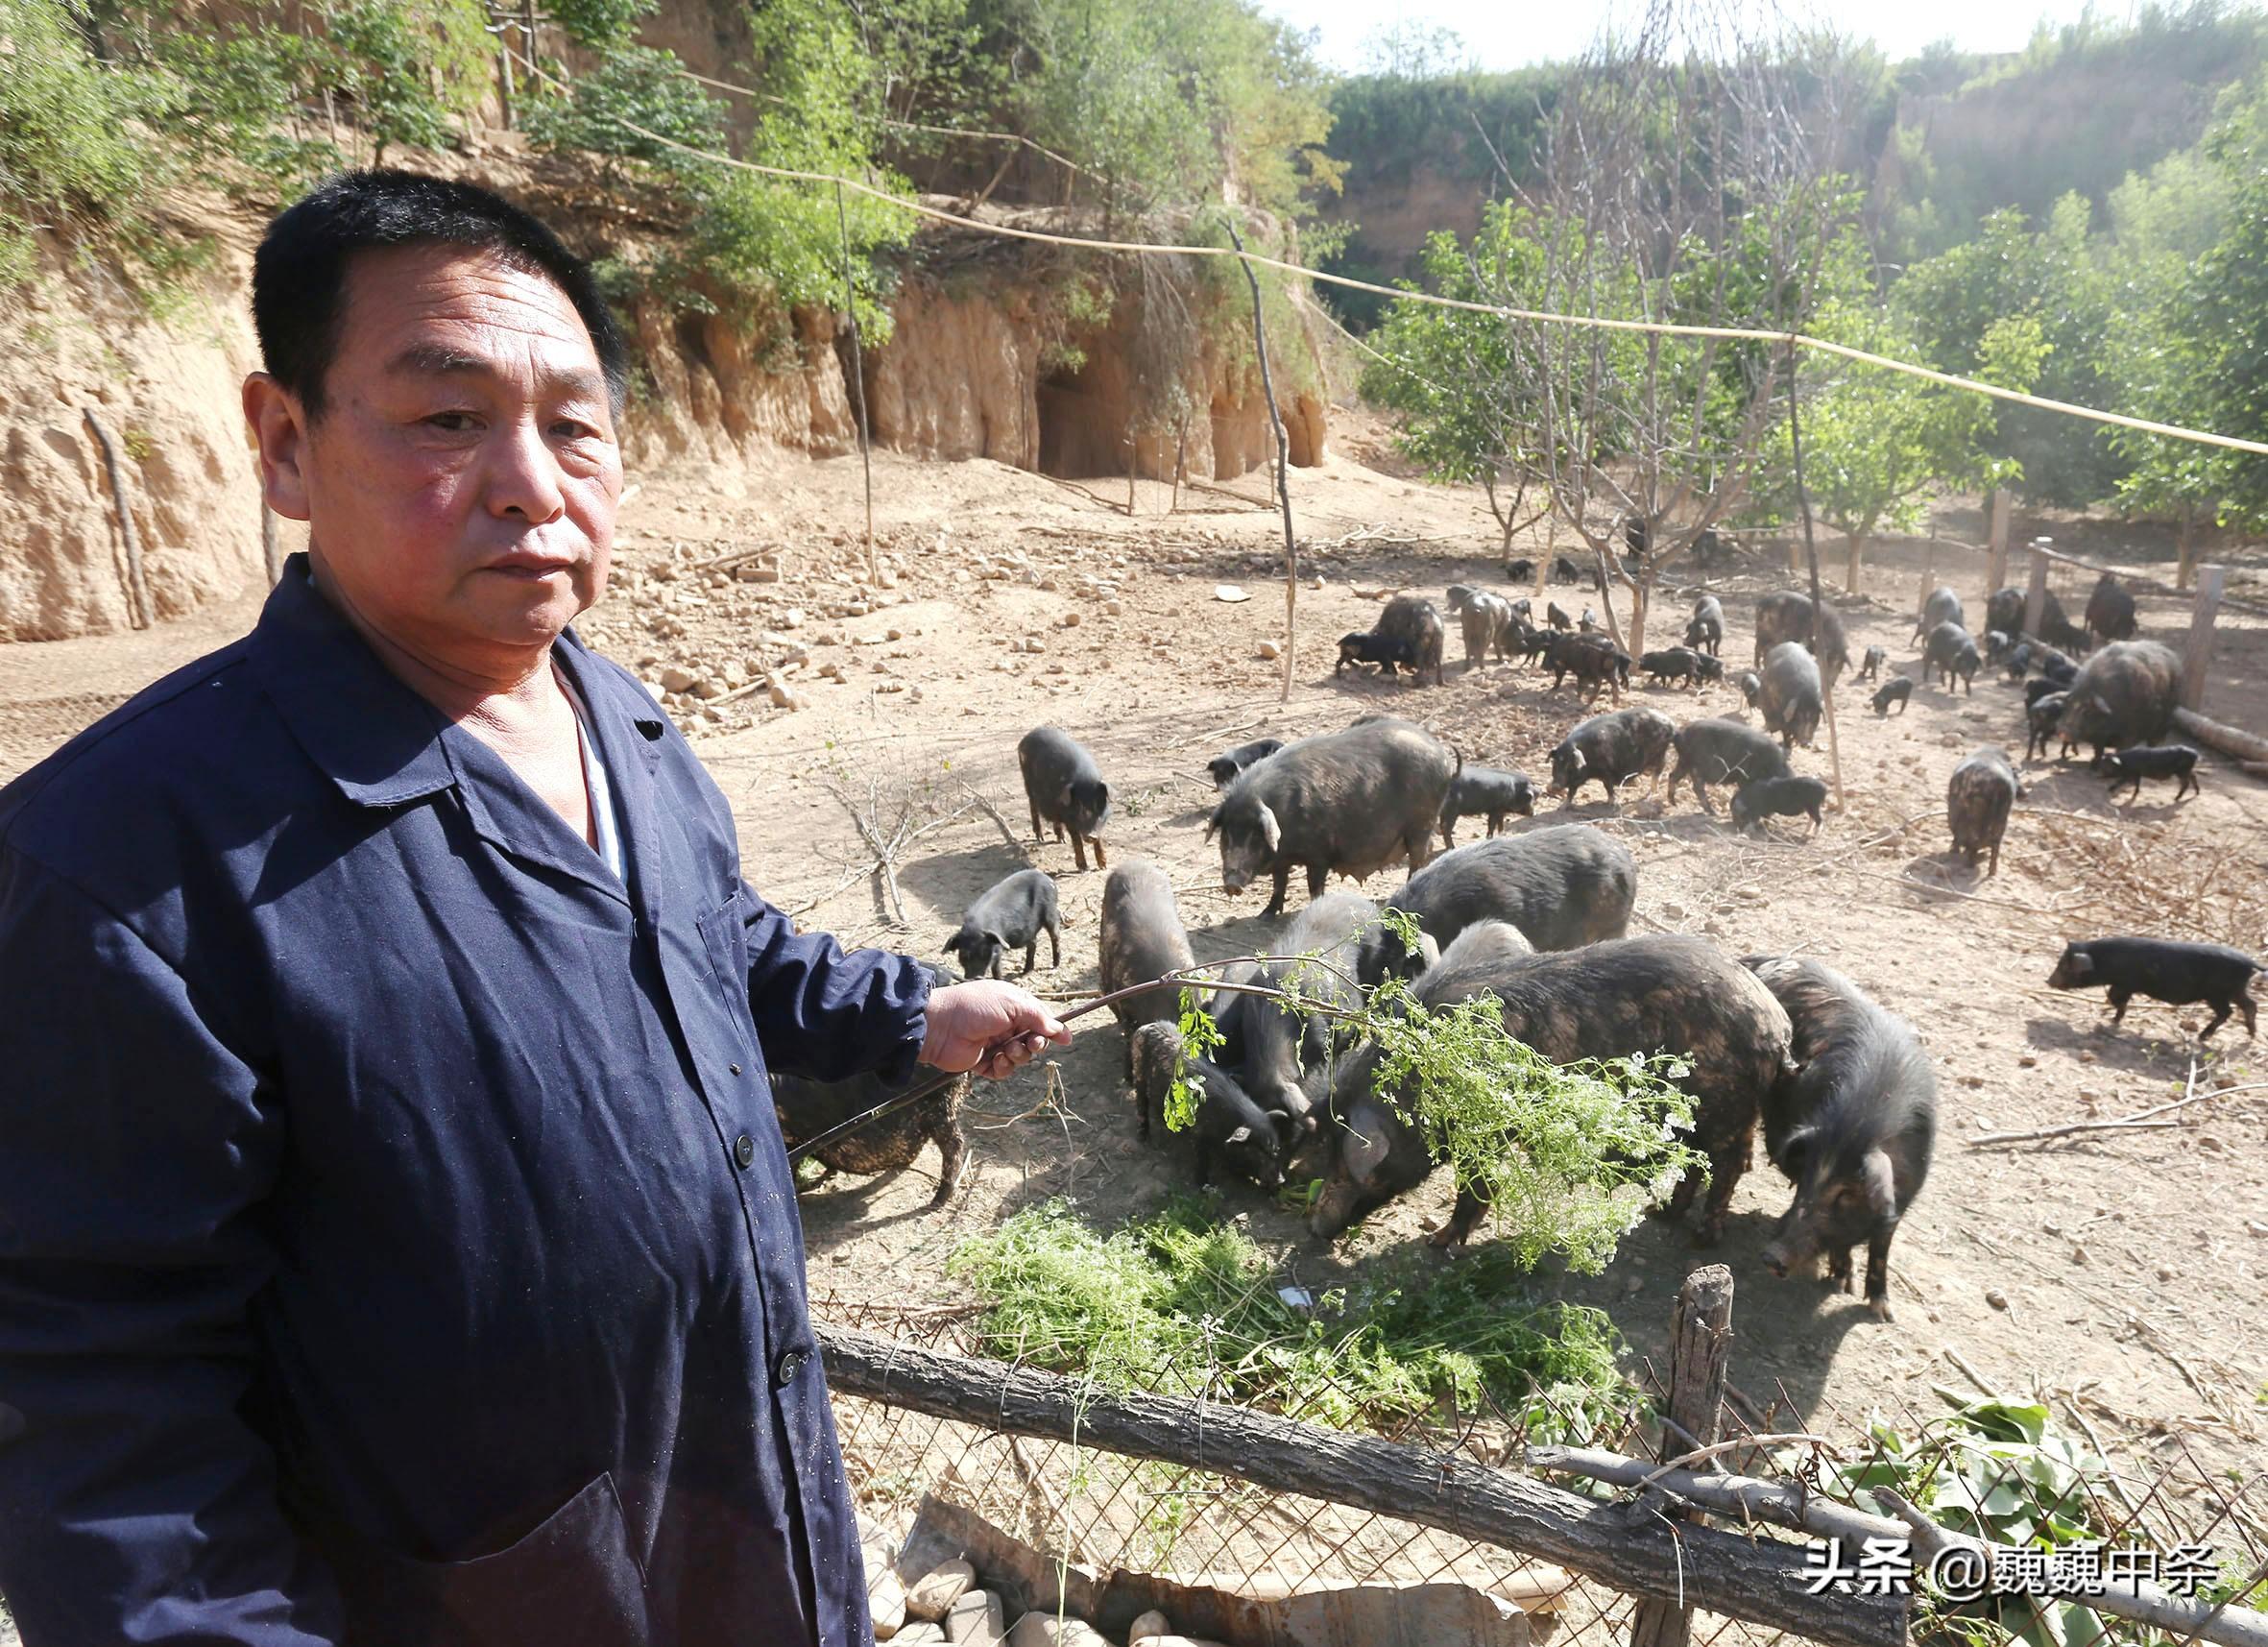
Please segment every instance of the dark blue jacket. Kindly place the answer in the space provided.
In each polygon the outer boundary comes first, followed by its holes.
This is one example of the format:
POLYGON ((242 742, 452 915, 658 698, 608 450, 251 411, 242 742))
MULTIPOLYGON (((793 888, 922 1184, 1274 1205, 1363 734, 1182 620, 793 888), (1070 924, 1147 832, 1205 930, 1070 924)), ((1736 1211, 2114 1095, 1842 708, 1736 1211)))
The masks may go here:
POLYGON ((874 1067, 904 1078, 920 1045, 929 982, 914 961, 800 935, 742 882, 733 821, 719 791, 639 684, 568 637, 554 651, 585 701, 624 817, 628 886, 496 755, 396 681, 293 561, 251 636, 160 682, 0 792, 0 1584, 30 1647, 109 1647, 128 1642, 565 1647, 865 1642, 869 1630, 855 1524, 807 1309, 800 1226, 766 1068, 832 1079, 874 1067))

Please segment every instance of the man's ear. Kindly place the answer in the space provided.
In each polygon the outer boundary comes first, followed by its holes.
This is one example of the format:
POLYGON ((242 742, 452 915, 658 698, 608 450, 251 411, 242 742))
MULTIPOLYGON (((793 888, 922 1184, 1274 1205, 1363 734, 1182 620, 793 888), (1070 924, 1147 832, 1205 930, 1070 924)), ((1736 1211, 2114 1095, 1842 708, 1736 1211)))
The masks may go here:
POLYGON ((304 471, 307 414, 297 398, 266 372, 254 372, 246 376, 240 394, 249 435, 257 452, 263 495, 270 509, 282 518, 305 522, 311 517, 304 471))

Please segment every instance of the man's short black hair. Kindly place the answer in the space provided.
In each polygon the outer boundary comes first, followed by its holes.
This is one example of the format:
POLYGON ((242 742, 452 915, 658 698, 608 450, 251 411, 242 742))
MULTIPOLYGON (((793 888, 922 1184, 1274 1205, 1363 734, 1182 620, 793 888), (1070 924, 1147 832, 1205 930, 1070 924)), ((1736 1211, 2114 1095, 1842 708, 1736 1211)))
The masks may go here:
POLYGON ((530 213, 482 187, 389 168, 350 171, 330 178, 273 219, 253 259, 253 315, 267 372, 298 398, 311 418, 321 418, 325 403, 325 378, 337 351, 350 262, 358 253, 415 244, 447 245, 490 253, 519 268, 549 278, 570 301, 591 336, 617 420, 625 404, 628 368, 624 340, 587 263, 567 251, 551 230, 530 213))

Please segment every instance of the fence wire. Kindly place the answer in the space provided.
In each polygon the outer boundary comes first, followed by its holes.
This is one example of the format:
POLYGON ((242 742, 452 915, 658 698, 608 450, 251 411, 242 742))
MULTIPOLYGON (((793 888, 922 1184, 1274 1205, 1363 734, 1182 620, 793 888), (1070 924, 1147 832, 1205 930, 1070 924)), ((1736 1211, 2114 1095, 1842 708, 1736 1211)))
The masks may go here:
MULTIPOLYGON (((1822 1627, 1860 1586, 1904 1584, 1915 1591, 1917 1635, 2068 1647, 2171 1647, 2184 1636, 2093 1611, 2080 1593, 2047 1603, 2021 1592, 2138 1575, 2179 1598, 2232 1602, 2231 1618, 2268 1640, 2268 1617, 2256 1612, 2268 1573, 2268 1472, 2200 1457, 2197 1425, 2170 1425, 2115 1464, 2105 1456, 2082 1394, 2056 1403, 2045 1448, 2026 1443, 2019 1428, 2039 1414, 2016 1393, 1964 1416, 1951 1402, 1986 1398, 1944 1391, 1936 1405, 1850 1413, 1823 1401, 1800 1413, 1781 1391, 1741 1393, 1737 1364, 1721 1423, 1724 1441, 1806 1432, 1822 1444, 1754 1443, 1722 1452, 1704 1468, 1798 1484, 1817 1498, 1881 1516, 1873 1487, 1894 1487, 1947 1529, 2015 1547, 1979 1574, 1952 1562, 1938 1589, 1923 1543, 1894 1553, 1775 1527, 1752 1533, 1804 1546, 1822 1627)), ((838 1395, 834 1406, 851 1482, 863 1517, 893 1552, 927 1494, 970 1512, 1046 1557, 1101 1576, 1123 1571, 1256 1598, 1351 1586, 1465 1585, 1523 1609, 1532 1639, 1592 1646, 1629 1639, 1641 1603, 1597 1580, 1519 1552, 1338 1503, 1267 1490, 1216 1466, 1126 1458, 1085 1444, 1021 1437, 858 1396, 838 1395)), ((1649 1460, 1661 1455, 1661 1375, 1648 1365, 1627 1399, 1602 1407, 1540 1396, 1516 1410, 1441 1400, 1428 1414, 1384 1411, 1328 1384, 1304 1392, 1280 1414, 1315 1422, 1329 1410, 1339 1423, 1435 1455, 1524 1470, 1529 1448, 1581 1447, 1649 1460)), ((925 1349, 982 1358, 988 1348, 973 1308, 924 1308, 830 1297, 814 1301, 815 1318, 925 1349)), ((1696 1644, 1777 1642, 1785 1632, 1697 1613, 1690 1637, 1696 1644)), ((1539 1477, 1606 1503, 1639 1494, 1554 1470, 1539 1477)), ((1187 1371, 1159 1368, 1152 1393, 1185 1388, 1187 1371)))

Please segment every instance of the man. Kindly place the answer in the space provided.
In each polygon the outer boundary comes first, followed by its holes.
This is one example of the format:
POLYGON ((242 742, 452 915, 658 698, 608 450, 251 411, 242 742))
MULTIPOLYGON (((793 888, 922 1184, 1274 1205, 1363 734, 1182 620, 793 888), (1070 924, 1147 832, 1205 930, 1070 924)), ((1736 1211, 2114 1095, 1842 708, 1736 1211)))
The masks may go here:
POLYGON ((638 682, 584 648, 567 625, 602 594, 619 490, 624 349, 589 274, 537 221, 480 189, 374 171, 338 178, 275 220, 254 262, 254 311, 266 366, 243 386, 269 504, 310 529, 251 636, 158 683, 0 794, 0 1582, 29 1647, 149 1642, 572 1647, 861 1642, 869 1635, 854 1519, 808 1316, 794 1186, 768 1096, 767 1068, 829 1078, 927 1064, 1000 1076, 1068 1034, 1033 999, 1003 983, 930 988, 914 961, 800 934, 743 883, 728 807, 638 682))

